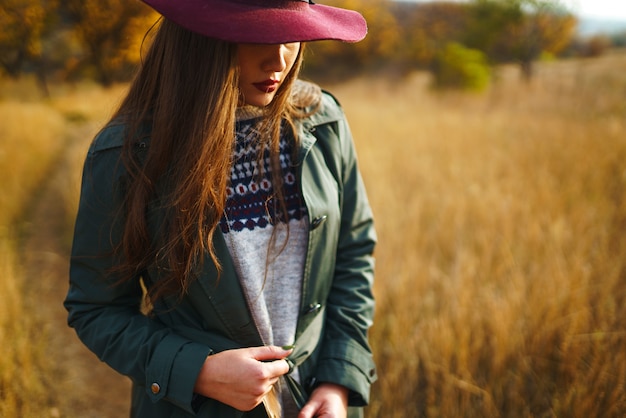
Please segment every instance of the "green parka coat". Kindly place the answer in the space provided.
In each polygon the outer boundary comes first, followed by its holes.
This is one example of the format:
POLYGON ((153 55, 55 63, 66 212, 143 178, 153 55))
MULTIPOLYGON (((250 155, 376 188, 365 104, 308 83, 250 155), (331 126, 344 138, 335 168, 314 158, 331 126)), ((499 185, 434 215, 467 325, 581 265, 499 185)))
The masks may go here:
MULTIPOLYGON (((223 270, 219 281, 214 265, 208 256, 202 273, 181 300, 167 299, 159 301, 150 317, 141 313, 142 289, 139 278, 119 284, 111 269, 115 262, 112 244, 120 234, 116 217, 121 205, 120 188, 126 173, 120 161, 123 126, 109 125, 92 142, 86 159, 70 264, 70 287, 65 301, 69 325, 74 328, 82 342, 102 360, 133 381, 131 417, 143 418, 204 417, 265 417, 262 407, 246 413, 192 393, 196 378, 207 356, 226 349, 262 345, 247 306, 222 234, 218 229, 214 236, 214 245, 223 270)), ((289 360, 298 367, 301 385, 294 386, 295 394, 305 398, 317 382, 334 382, 350 389, 350 417, 358 417, 367 403, 371 384, 377 378, 366 333, 372 322, 374 303, 372 292, 375 235, 372 216, 358 167, 351 135, 341 108, 332 96, 324 92, 320 110, 298 123, 300 139, 299 164, 300 183, 310 222, 309 238, 295 348, 289 360)), ((147 286, 159 279, 159 272, 155 267, 143 273, 147 286)), ((150 146, 147 140, 137 145, 140 152, 150 146)))

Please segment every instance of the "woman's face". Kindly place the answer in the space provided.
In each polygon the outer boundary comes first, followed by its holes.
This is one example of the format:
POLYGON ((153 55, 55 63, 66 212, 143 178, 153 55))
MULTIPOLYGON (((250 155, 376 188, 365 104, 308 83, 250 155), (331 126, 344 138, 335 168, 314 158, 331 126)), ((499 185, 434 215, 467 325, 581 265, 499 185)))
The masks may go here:
POLYGON ((238 44, 237 53, 239 72, 240 105, 246 104, 261 107, 267 106, 273 99, 277 91, 292 68, 298 56, 300 48, 300 42, 283 44, 238 44))

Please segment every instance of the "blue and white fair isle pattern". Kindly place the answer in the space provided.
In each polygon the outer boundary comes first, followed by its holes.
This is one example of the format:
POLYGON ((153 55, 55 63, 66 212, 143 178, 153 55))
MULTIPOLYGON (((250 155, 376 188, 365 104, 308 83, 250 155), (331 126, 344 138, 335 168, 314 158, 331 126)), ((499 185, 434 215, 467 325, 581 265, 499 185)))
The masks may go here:
MULTIPOLYGON (((275 218, 274 203, 272 198, 273 190, 271 179, 271 168, 269 156, 269 151, 265 151, 263 162, 263 178, 258 178, 261 171, 258 166, 259 145, 255 138, 260 134, 251 120, 238 123, 236 147, 234 157, 234 162, 231 172, 231 182, 227 190, 227 201, 226 218, 222 219, 220 226, 224 233, 268 227, 271 222, 270 217, 275 218)), ((289 220, 299 220, 306 215, 306 208, 301 204, 295 169, 291 161, 291 144, 283 139, 280 143, 280 161, 284 184, 284 193, 289 220)))
POLYGON ((289 215, 288 223, 271 221, 274 216, 272 196, 271 168, 267 152, 263 164, 263 175, 260 179, 257 165, 259 148, 256 138, 259 133, 255 127, 254 120, 245 120, 237 122, 237 140, 225 215, 220 224, 252 315, 265 344, 288 345, 293 343, 299 310, 305 257, 308 238, 308 218, 299 191, 295 168, 291 161, 292 143, 284 138, 280 141, 280 159, 284 182, 284 194, 289 215))

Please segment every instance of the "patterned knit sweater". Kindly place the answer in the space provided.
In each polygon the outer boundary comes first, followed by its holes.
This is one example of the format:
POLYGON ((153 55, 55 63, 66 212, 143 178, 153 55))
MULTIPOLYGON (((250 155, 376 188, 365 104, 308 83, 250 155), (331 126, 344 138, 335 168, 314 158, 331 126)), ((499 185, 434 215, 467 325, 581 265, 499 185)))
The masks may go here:
POLYGON ((220 225, 236 269, 253 318, 265 344, 272 344, 280 346, 293 344, 298 316, 308 235, 308 225, 306 209, 302 200, 295 168, 291 160, 292 142, 283 135, 280 142, 280 158, 285 199, 289 217, 289 223, 272 223, 275 214, 269 155, 265 152, 262 171, 257 166, 259 147, 257 139, 260 134, 256 127, 260 116, 259 109, 246 106, 237 110, 236 146, 225 213, 220 225))

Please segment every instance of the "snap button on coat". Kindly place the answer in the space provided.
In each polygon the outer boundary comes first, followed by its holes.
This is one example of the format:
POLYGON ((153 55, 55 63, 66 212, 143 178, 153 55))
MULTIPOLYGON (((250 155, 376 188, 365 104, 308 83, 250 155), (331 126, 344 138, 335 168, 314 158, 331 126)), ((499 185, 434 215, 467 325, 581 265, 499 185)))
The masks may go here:
POLYGON ((313 230, 320 226, 320 225, 326 221, 327 217, 326 215, 322 215, 322 216, 317 217, 311 222, 311 226, 310 229, 313 230))
POLYGON ((152 383, 151 386, 151 392, 156 395, 157 394, 160 392, 160 385, 157 383, 152 383))
POLYGON ((307 308, 304 313, 306 315, 318 312, 321 308, 322 307, 321 304, 317 303, 313 303, 315 304, 310 304, 307 308))

